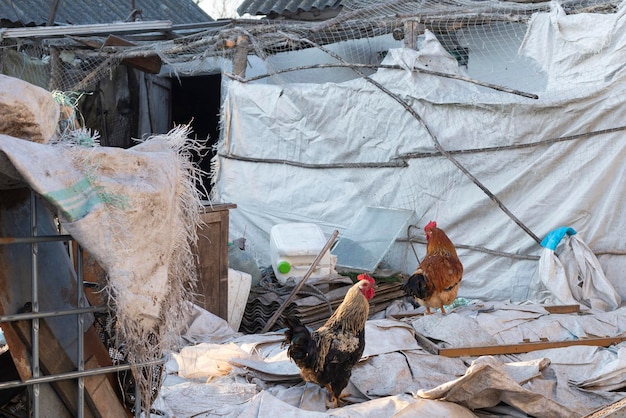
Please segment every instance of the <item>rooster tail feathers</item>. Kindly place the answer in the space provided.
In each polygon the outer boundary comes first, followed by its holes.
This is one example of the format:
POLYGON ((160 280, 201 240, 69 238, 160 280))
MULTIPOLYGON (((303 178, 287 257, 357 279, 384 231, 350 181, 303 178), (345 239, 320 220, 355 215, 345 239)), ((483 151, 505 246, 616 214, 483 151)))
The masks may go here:
POLYGON ((282 344, 282 346, 288 345, 289 347, 287 351, 288 356, 297 362, 305 359, 311 354, 310 352, 314 344, 312 340, 311 333, 307 327, 296 317, 286 317, 287 328, 284 333, 285 339, 282 344))
POLYGON ((419 269, 405 282, 403 284, 401 288, 407 296, 411 296, 422 299, 426 297, 429 293, 429 282, 424 274, 419 269))

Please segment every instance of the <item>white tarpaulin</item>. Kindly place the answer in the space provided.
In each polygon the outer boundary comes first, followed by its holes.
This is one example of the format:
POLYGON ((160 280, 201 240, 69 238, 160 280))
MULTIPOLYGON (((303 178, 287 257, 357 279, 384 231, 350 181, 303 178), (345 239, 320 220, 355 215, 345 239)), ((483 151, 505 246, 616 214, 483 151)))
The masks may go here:
MULTIPOLYGON (((237 203, 231 214, 231 236, 245 236, 260 265, 269 266, 269 231, 274 224, 286 222, 312 222, 320 225, 328 237, 335 228, 343 232, 363 205, 414 210, 419 229, 434 218, 456 244, 471 246, 457 250, 466 270, 458 296, 488 300, 526 300, 529 296, 529 285, 542 251, 539 241, 550 231, 565 224, 573 228, 597 256, 606 277, 622 298, 626 296, 626 267, 623 202, 626 191, 625 93, 626 31, 625 7, 606 15, 583 14, 568 16, 555 4, 553 12, 536 15, 531 21, 520 52, 534 59, 549 81, 544 91, 535 91, 538 100, 449 78, 407 70, 379 69, 371 78, 412 107, 445 150, 466 150, 451 156, 500 200, 536 237, 523 230, 461 170, 438 152, 427 129, 392 97, 362 78, 340 83, 277 85, 229 82, 224 107, 224 135, 216 162, 214 195, 218 201, 237 203), (480 247, 510 256, 475 250, 480 247)), ((420 50, 390 49, 384 63, 453 74, 466 75, 428 32, 420 50)), ((418 264, 408 244, 397 243, 388 256, 391 267, 410 274, 418 264)), ((417 255, 424 255, 424 247, 416 244, 417 255)))
POLYGON ((524 337, 535 341, 547 334, 555 341, 592 337, 598 334, 620 335, 626 330, 619 319, 624 315, 623 309, 595 316, 572 314, 550 314, 541 305, 528 305, 476 302, 454 309, 447 315, 438 314, 408 317, 403 321, 384 319, 385 312, 367 322, 365 354, 353 369, 351 380, 345 390, 347 405, 330 410, 327 390, 314 384, 303 384, 297 367, 286 355, 287 348, 281 346, 284 336, 282 332, 245 335, 229 330, 225 321, 197 307, 193 327, 194 340, 203 342, 189 346, 172 355, 165 368, 166 377, 154 408, 162 413, 182 417, 272 417, 279 411, 281 416, 314 418, 332 416, 387 417, 418 416, 440 417, 511 416, 580 417, 618 401, 623 397, 626 343, 606 348, 590 346, 574 346, 498 356, 464 357, 447 357, 429 353, 416 343, 414 331, 453 346, 484 346, 507 343, 519 343, 524 337), (497 341, 476 338, 476 329, 482 329, 482 336, 496 335, 497 341), (455 328, 455 336, 447 331, 455 328))

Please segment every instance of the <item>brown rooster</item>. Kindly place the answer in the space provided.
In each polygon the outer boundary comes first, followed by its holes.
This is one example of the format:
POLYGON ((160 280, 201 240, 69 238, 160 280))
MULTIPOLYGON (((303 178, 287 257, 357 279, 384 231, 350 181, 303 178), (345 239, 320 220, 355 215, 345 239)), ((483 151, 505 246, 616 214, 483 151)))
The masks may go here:
POLYGON ((443 305, 449 305, 456 299, 463 273, 463 266, 457 255, 455 247, 444 231, 438 228, 435 221, 431 221, 424 227, 427 243, 426 256, 411 277, 403 284, 402 288, 407 296, 413 297, 420 305, 425 306, 427 315, 431 313, 430 308, 441 308, 442 314, 446 313, 443 305))
POLYGON ((289 345, 287 353, 300 369, 300 374, 305 381, 314 383, 328 390, 332 402, 335 408, 339 407, 342 391, 348 384, 353 366, 359 361, 363 353, 365 345, 365 324, 369 314, 369 301, 374 295, 375 280, 367 274, 359 274, 357 282, 348 291, 342 302, 325 324, 312 333, 295 317, 287 317, 288 328, 285 332, 285 340, 282 346, 289 345))

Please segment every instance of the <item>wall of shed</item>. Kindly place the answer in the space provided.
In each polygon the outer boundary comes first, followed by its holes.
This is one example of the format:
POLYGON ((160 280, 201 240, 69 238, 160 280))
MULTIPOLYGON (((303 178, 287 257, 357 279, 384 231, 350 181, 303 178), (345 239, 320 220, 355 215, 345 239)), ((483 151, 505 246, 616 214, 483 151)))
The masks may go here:
MULTIPOLYGON (((459 250, 467 270, 459 296, 479 298, 525 300, 542 248, 449 160, 438 154, 428 130, 393 99, 361 78, 341 82, 266 84, 230 83, 224 107, 224 135, 216 168, 216 200, 238 204, 231 217, 232 237, 245 235, 260 264, 269 265, 269 231, 275 223, 300 221, 318 223, 329 236, 334 228, 343 232, 363 205, 410 209, 415 211, 418 227, 435 218, 457 244, 512 254, 501 256, 469 249, 459 250), (368 167, 365 163, 388 163, 406 158, 407 167, 368 167), (402 157, 415 152, 432 153, 422 158, 402 157), (347 168, 327 168, 334 164, 348 164, 347 168)), ((525 55, 513 54, 499 64, 502 71, 495 72, 501 83, 540 95, 536 100, 459 81, 405 70, 380 70, 372 77, 415 109, 446 150, 494 149, 488 152, 471 151, 457 156, 458 161, 504 203, 540 240, 555 227, 572 226, 599 256, 608 277, 624 298, 626 286, 621 279, 626 268, 622 230, 626 221, 621 212, 620 197, 626 195, 623 167, 626 151, 622 129, 626 106, 615 98, 624 94, 624 76, 618 64, 625 50, 620 45, 626 37, 626 26, 617 24, 620 15, 560 16, 557 11, 539 16, 528 33, 520 33, 517 42, 524 47, 525 55), (601 42, 594 55, 576 55, 578 45, 570 39, 601 42), (530 146, 535 142, 572 136, 591 133, 574 140, 530 146), (570 31, 565 42, 550 24, 551 18, 570 31), (587 33, 593 27, 593 36, 574 36, 576 30, 587 33), (592 135, 607 128, 613 131, 592 135), (568 81, 558 84, 559 76, 568 81)), ((452 58, 430 39, 419 51, 391 49, 386 62, 467 76, 452 58)), ((418 263, 406 243, 395 267, 409 274, 418 263)), ((424 247, 416 244, 417 255, 424 255, 424 247)), ((480 45, 481 35, 467 37, 480 45)), ((474 71, 470 50, 469 76, 474 71)))

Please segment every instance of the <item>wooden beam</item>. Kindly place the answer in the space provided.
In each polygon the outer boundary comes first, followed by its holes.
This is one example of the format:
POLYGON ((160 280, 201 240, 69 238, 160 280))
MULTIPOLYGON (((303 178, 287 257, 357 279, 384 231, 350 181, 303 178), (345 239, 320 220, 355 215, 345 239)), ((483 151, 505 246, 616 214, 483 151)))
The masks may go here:
POLYGON ((235 49, 235 52, 233 58, 233 74, 243 78, 247 67, 247 58, 250 46, 250 42, 248 36, 242 35, 237 38, 235 49))
MULTIPOLYGON (((543 306, 543 308, 551 314, 562 314, 575 313, 580 312, 580 305, 574 304, 572 305, 553 305, 543 306)), ((424 316, 424 311, 419 312, 413 311, 408 312, 400 313, 390 315, 392 318, 400 320, 400 319, 417 316, 424 316)))
POLYGON ((410 49, 417 50, 418 48, 417 44, 419 35, 424 33, 426 26, 414 20, 409 20, 404 22, 404 47, 410 49))
POLYGON ((492 355, 515 354, 547 349, 558 348, 580 345, 606 347, 626 341, 626 336, 620 337, 590 338, 562 341, 544 341, 502 345, 452 348, 439 348, 437 354, 448 357, 470 357, 488 355, 492 355))
MULTIPOLYGON (((84 411, 85 417, 129 417, 130 413, 122 404, 111 384, 110 377, 103 375, 87 376, 84 381, 85 385, 85 400, 84 411)), ((42 371, 47 375, 52 375, 71 371, 75 369, 74 363, 69 357, 44 320, 40 320, 40 327, 39 331, 41 340, 46 342, 40 346, 40 359, 42 371)), ((77 416, 78 404, 77 380, 65 379, 52 382, 51 384, 60 398, 73 416, 77 416)), ((94 344, 102 344, 98 338, 96 332, 92 331, 85 334, 85 348, 96 352, 89 356, 85 364, 86 369, 102 366, 102 355, 93 349, 94 344)), ((15 330, 24 343, 31 348, 31 326, 30 321, 15 321, 9 323, 15 330)), ((108 358, 108 364, 110 364, 110 358, 108 358)))
POLYGON ((573 305, 562 305, 546 306, 544 307, 549 313, 554 314, 560 314, 575 313, 580 312, 580 305, 575 304, 573 305))
MULTIPOLYGON (((161 58, 157 55, 133 58, 122 59, 122 64, 126 64, 145 72, 153 74, 159 74, 162 64, 161 58)), ((113 35, 109 35, 102 46, 136 46, 135 44, 117 36, 113 35)))
MULTIPOLYGON (((41 341, 45 341, 45 344, 40 344, 40 365, 43 372, 48 375, 72 370, 74 365, 44 320, 40 318, 39 325, 40 323, 39 333, 41 341)), ((78 391, 77 382, 72 380, 61 380, 51 383, 51 384, 58 396, 73 416, 77 416, 78 406, 77 389, 78 391)), ((31 325, 30 321, 22 320, 9 323, 19 335, 24 344, 32 349, 31 340, 31 325)), ((83 409, 86 418, 94 417, 93 411, 87 407, 83 409)))
POLYGON ((62 37, 70 35, 90 35, 120 33, 134 33, 150 31, 170 31, 172 28, 172 22, 168 20, 161 20, 157 21, 131 22, 85 25, 51 26, 44 26, 21 28, 4 28, 0 30, 0 36, 3 38, 36 38, 41 37, 45 38, 58 37, 62 37))
POLYGON ((440 350, 440 348, 436 343, 424 336, 416 332, 415 337, 419 345, 427 351, 431 353, 432 354, 438 355, 440 350))

